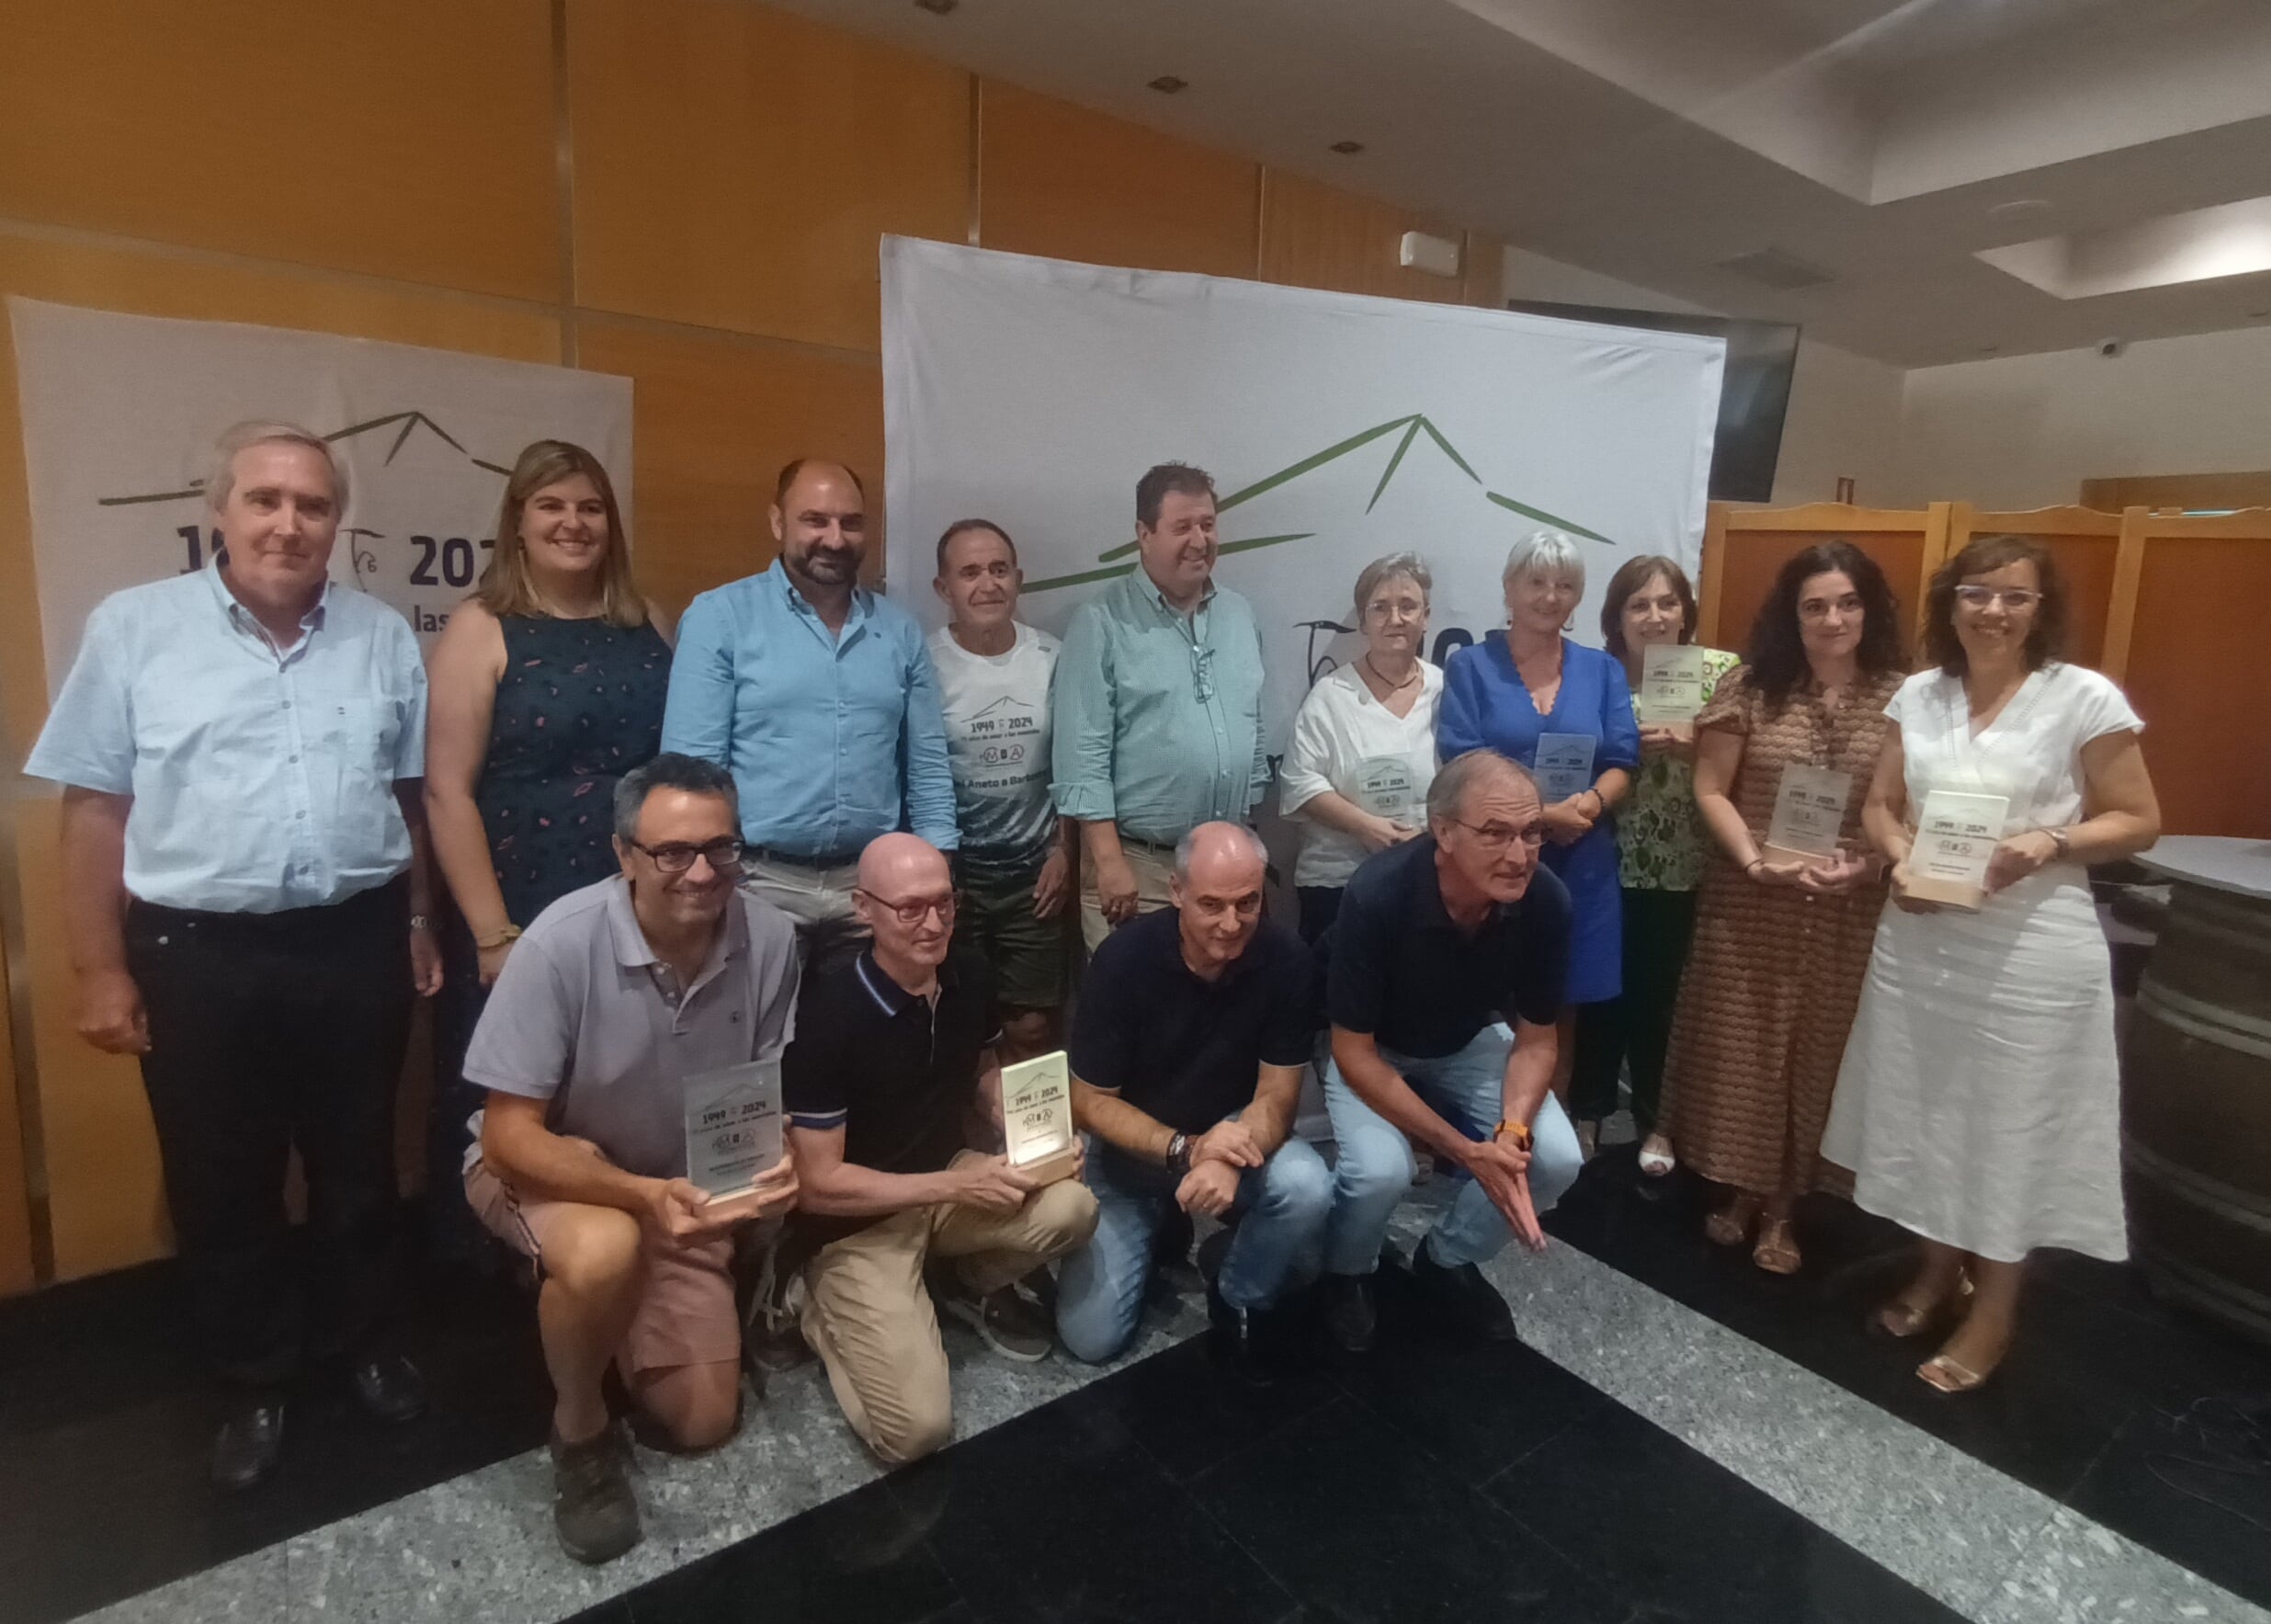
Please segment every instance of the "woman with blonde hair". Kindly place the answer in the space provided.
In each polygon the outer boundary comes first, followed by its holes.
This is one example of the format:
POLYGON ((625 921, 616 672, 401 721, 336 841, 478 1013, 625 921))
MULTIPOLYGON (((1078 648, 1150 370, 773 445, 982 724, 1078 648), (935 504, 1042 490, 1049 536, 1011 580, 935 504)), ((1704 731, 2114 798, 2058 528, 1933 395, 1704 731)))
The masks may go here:
POLYGON ((430 693, 425 796, 435 851, 462 923, 444 938, 450 975, 440 1012, 430 1190, 455 1190, 466 1117, 481 1101, 458 1075, 458 1062, 483 1000, 522 929, 553 900, 619 871, 611 844, 614 784, 657 754, 672 653, 657 613, 636 588, 618 502, 605 468, 590 451, 564 441, 540 440, 523 449, 507 479, 490 559, 474 594, 456 608, 427 658, 430 693))

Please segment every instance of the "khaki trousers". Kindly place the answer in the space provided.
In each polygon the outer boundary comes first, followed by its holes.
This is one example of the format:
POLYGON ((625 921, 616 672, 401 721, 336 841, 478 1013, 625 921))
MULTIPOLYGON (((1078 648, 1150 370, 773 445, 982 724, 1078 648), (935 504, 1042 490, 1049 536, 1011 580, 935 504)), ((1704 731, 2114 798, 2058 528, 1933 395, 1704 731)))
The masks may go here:
MULTIPOLYGON (((1122 851, 1136 881, 1138 914, 1158 911, 1171 905, 1170 883, 1173 876, 1173 858, 1168 855, 1124 842, 1122 851)), ((1080 919, 1084 948, 1092 955, 1113 928, 1104 918, 1095 883, 1095 865, 1083 860, 1080 919)))
POLYGON ((940 1203, 899 1211, 823 1248, 805 1267, 800 1324, 806 1340, 823 1362, 840 1406, 855 1432, 885 1464, 896 1464, 929 1454, 948 1441, 952 1428, 948 1364, 923 1272, 929 1255, 955 1258, 967 1285, 982 1295, 998 1289, 1088 1242, 1098 1216, 1095 1197, 1079 1179, 1064 1179, 1032 1193, 1016 1212, 996 1213, 959 1203, 940 1203))

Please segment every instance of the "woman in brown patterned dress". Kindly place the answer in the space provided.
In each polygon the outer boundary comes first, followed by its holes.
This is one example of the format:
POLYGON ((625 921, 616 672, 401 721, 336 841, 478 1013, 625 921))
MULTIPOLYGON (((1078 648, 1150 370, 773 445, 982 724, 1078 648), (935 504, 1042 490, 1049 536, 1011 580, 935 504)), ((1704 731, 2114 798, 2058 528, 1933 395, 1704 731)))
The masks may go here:
POLYGON ((1849 1178, 1820 1157, 1822 1134, 1885 895, 1881 867, 1864 838, 1859 815, 1886 729, 1883 710, 1903 677, 1894 597, 1877 565, 1848 542, 1835 539, 1808 548, 1785 564, 1753 628, 1746 664, 1725 676, 1697 721, 1696 800, 1717 848, 1701 887, 1694 946, 1675 1013, 1665 1081, 1664 1123, 1681 1162, 1732 1192, 1706 1225, 1717 1244, 1740 1245, 1758 1224, 1754 1262, 1772 1273, 1795 1273, 1801 1262, 1789 1221, 1795 1198, 1813 1188, 1849 1190, 1849 1178), (1838 857, 1822 863, 1772 860, 1761 854, 1786 766, 1826 767, 1847 775, 1838 857))

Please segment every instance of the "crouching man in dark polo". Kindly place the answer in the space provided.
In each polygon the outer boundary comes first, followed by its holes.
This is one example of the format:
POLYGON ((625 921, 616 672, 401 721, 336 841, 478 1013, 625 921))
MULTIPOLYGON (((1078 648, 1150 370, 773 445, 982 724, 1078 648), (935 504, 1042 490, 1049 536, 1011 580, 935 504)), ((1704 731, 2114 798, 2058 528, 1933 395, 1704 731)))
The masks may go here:
POLYGON ((721 767, 666 753, 625 775, 616 788, 615 846, 622 873, 562 897, 529 924, 501 972, 469 1047, 463 1075, 489 1091, 465 1174, 470 1206, 494 1232, 537 1263, 540 1339, 556 1393, 551 1438, 555 1528, 567 1553, 584 1562, 607 1562, 639 1541, 639 1513, 626 1476, 628 1448, 602 1393, 611 1362, 633 1403, 671 1448, 704 1449, 732 1436, 740 1415, 741 1333, 730 1266, 735 1229, 789 1208, 798 1189, 791 1159, 784 1154, 747 1193, 713 1200, 687 1177, 688 1083, 780 1057, 792 1026, 799 974, 794 928, 784 913, 740 886, 742 842, 734 781, 721 767))

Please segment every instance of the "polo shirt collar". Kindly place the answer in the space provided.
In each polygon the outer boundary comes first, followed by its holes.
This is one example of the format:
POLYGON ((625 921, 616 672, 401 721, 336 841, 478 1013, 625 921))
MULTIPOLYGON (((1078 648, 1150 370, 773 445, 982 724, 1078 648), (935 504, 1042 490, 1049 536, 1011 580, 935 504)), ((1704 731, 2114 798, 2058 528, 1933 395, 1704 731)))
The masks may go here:
MULTIPOLYGON (((1140 600, 1166 619, 1180 621, 1187 617, 1169 603, 1139 559, 1130 577, 1140 600)), ((1217 589, 1210 575, 1192 615, 1203 614, 1209 607, 1216 595, 1217 589)))
MULTIPOLYGON (((613 949, 619 963, 627 969, 652 969, 661 964, 635 914, 630 879, 619 874, 609 880, 607 910, 613 949)), ((686 992, 689 994, 713 977, 726 961, 737 956, 746 944, 746 918, 737 892, 729 902, 721 928, 702 968, 686 992)))
MULTIPOLYGON (((915 994, 908 992, 881 969, 870 946, 854 962, 854 974, 873 1004, 886 1017, 896 1017, 923 1001, 915 994)), ((936 971, 941 997, 959 982, 954 969, 953 956, 950 952, 936 971)))
MULTIPOLYGON (((223 577, 219 553, 206 564, 204 571, 215 600, 232 627, 266 636, 256 619, 230 589, 223 577)), ((329 603, 335 584, 327 576, 313 604, 300 621, 302 632, 312 632, 321 628, 326 619, 329 603)))
MULTIPOLYGON (((1410 904, 1413 920, 1420 928, 1436 928, 1466 934, 1449 915, 1442 896, 1440 878, 1436 865, 1437 844, 1431 834, 1411 843, 1414 847, 1424 847, 1424 855, 1413 863, 1418 873, 1411 884, 1410 904)), ((1479 928, 1487 929, 1510 918, 1520 903, 1493 903, 1479 928)))

